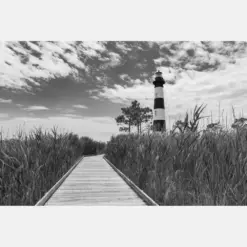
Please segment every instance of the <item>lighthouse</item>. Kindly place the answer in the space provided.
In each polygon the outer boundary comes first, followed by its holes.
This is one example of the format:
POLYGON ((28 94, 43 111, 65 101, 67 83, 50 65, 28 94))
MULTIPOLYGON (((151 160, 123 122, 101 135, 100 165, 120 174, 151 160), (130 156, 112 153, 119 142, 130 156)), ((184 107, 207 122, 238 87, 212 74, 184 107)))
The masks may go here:
POLYGON ((165 113, 164 98, 163 86, 165 83, 165 81, 162 76, 162 72, 158 71, 155 74, 155 79, 153 82, 155 89, 154 106, 153 125, 153 130, 156 131, 166 131, 165 113))

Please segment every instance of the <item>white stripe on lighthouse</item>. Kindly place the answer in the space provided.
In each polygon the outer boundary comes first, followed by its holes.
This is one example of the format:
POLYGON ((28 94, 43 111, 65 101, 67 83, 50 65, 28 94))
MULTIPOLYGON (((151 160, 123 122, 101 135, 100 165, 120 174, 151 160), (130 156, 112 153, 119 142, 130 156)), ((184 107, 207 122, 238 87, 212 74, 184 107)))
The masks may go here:
POLYGON ((154 113, 153 120, 165 120, 165 110, 162 108, 156 108, 158 109, 154 109, 154 113))
POLYGON ((164 98, 164 96, 163 87, 155 87, 155 98, 164 98))

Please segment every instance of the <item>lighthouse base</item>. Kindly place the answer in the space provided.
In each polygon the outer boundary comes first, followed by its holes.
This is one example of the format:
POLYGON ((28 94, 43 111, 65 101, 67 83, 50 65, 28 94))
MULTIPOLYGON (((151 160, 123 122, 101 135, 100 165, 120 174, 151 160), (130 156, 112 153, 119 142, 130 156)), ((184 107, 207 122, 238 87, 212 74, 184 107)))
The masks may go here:
POLYGON ((166 124, 165 120, 154 120, 153 123, 153 130, 156 131, 166 131, 166 124))

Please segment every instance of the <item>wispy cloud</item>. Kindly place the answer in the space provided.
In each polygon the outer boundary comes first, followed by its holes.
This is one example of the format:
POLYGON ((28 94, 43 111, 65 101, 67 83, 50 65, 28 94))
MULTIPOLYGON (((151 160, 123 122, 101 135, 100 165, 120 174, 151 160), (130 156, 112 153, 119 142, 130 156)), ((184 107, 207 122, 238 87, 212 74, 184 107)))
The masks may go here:
POLYGON ((25 109, 25 110, 30 111, 37 111, 48 110, 50 109, 44 106, 30 106, 26 108, 25 109))
POLYGON ((112 88, 105 87, 101 90, 103 91, 98 92, 98 97, 101 97, 106 98, 115 103, 129 103, 133 100, 137 100, 144 104, 152 105, 153 101, 152 101, 148 103, 145 98, 151 98, 153 93, 153 87, 146 79, 142 84, 138 83, 132 85, 128 87, 126 86, 116 85, 112 88))
POLYGON ((160 58, 154 59, 154 63, 160 66, 169 66, 173 68, 188 69, 192 69, 198 71, 212 71, 217 69, 222 68, 227 64, 235 63, 236 59, 246 55, 247 42, 224 42, 216 41, 214 42, 158 42, 159 46, 160 58))
POLYGON ((147 66, 146 63, 137 63, 136 66, 138 68, 143 69, 147 66))
POLYGON ((113 52, 109 52, 108 55, 109 57, 104 58, 100 59, 105 62, 101 67, 102 69, 106 69, 110 67, 111 68, 118 66, 121 64, 122 60, 121 56, 117 53, 113 52))
MULTIPOLYGON (((64 77, 71 75, 76 80, 80 80, 81 71, 88 73, 94 71, 92 61, 96 61, 100 62, 99 69, 105 70, 117 67, 122 65, 127 56, 134 59, 142 55, 143 49, 140 45, 146 42, 115 42, 114 49, 109 51, 107 42, 44 42, 29 41, 25 42, 3 42, 0 46, 0 57, 4 58, 3 64, 0 68, 0 87, 31 90, 33 86, 41 86, 42 83, 55 78, 64 77)), ((237 58, 246 56, 247 42, 235 42, 149 42, 151 50, 158 48, 158 53, 161 57, 155 57, 151 59, 143 54, 144 58, 145 64, 138 61, 133 66, 144 71, 152 59, 153 64, 160 67, 165 67, 169 66, 174 69, 179 73, 179 69, 202 71, 211 71, 224 68, 228 64, 234 64, 237 58)))
POLYGON ((1 98, 0 99, 0 103, 12 103, 12 100, 10 99, 6 99, 8 100, 1 98))
POLYGON ((90 96, 90 98, 97 100, 101 99, 97 96, 93 95, 94 96, 90 96))
POLYGON ((84 109, 88 109, 88 107, 84 105, 76 104, 78 105, 73 105, 74 108, 84 109))
POLYGON ((97 81, 100 82, 100 85, 107 85, 110 79, 105 73, 103 73, 99 76, 96 76, 97 81))
POLYGON ((119 78, 125 81, 130 81, 131 79, 129 75, 127 74, 122 74, 118 77, 121 77, 119 78))
MULTIPOLYGON (((127 74, 121 74, 119 77, 124 81, 125 81, 130 84, 141 84, 144 82, 140 79, 133 79, 127 74)), ((146 81, 145 79, 144 81, 146 81)))
POLYGON ((127 42, 117 42, 116 45, 117 48, 124 53, 128 53, 128 51, 131 51, 131 48, 128 47, 126 43, 127 42))
POLYGON ((16 104, 17 107, 23 107, 23 105, 21 104, 16 104))
POLYGON ((47 80, 58 77, 64 77, 68 75, 77 75, 77 69, 79 68, 87 71, 87 68, 83 62, 78 57, 76 48, 64 42, 4 42, 3 49, 0 50, 0 57, 4 57, 4 64, 0 68, 0 86, 19 89, 24 88, 29 89, 33 85, 40 85, 37 79, 47 80))
POLYGON ((84 42, 78 41, 80 42, 71 42, 71 46, 72 45, 76 48, 78 56, 86 58, 86 60, 89 59, 101 58, 102 54, 103 53, 107 51, 107 49, 103 42, 95 41, 90 41, 84 42))
POLYGON ((68 118, 82 118, 82 116, 75 114, 60 114, 60 116, 68 118))

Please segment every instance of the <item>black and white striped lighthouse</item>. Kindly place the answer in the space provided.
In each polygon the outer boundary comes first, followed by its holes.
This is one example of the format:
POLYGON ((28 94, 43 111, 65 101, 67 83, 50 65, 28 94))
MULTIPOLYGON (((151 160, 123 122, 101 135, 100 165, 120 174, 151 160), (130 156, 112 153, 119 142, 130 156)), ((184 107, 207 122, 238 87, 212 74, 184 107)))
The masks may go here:
POLYGON ((153 130, 156 131, 166 131, 165 113, 164 98, 163 86, 165 83, 165 81, 162 76, 162 72, 158 71, 155 74, 155 79, 153 82, 155 88, 154 107, 153 126, 153 130))

